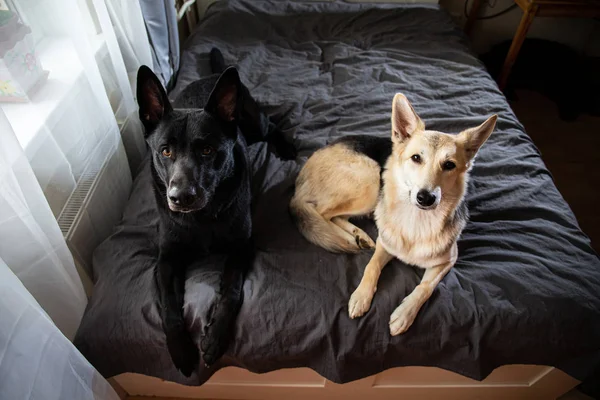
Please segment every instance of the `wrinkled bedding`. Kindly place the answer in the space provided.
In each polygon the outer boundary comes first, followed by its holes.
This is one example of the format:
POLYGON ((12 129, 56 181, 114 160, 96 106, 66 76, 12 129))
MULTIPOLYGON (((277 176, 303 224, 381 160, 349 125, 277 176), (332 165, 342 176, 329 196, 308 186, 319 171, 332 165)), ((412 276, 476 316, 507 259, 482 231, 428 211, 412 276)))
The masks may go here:
MULTIPOLYGON (((191 385, 203 384, 220 366, 236 365, 259 373, 287 367, 309 367, 334 382, 348 382, 397 366, 438 366, 479 380, 503 364, 543 364, 557 367, 583 380, 600 364, 600 262, 554 183, 537 150, 494 83, 447 14, 432 6, 234 0, 214 3, 184 49, 178 82, 171 96, 208 71, 208 52, 213 45, 221 49, 227 61, 238 66, 242 79, 300 153, 296 161, 280 161, 263 142, 252 146, 254 239, 259 252, 244 285, 244 298, 231 347, 218 365, 208 370, 202 366, 188 379, 173 368, 160 325, 152 276, 157 254, 157 218, 153 210, 148 163, 141 168, 121 223, 93 255, 95 288, 74 343, 105 377, 131 371, 191 385), (331 141, 346 134, 390 135, 391 100, 395 92, 405 93, 428 128, 452 133, 476 125, 495 112, 499 115, 497 129, 482 149, 473 168, 468 197, 471 219, 459 242, 459 260, 426 303, 408 332, 395 338, 388 335, 389 314, 418 283, 422 272, 395 260, 383 270, 371 310, 359 320, 349 320, 346 305, 372 253, 334 255, 306 242, 294 227, 287 210, 296 175, 309 154, 331 141)), ((185 314, 189 327, 199 341, 222 260, 217 255, 206 264, 191 267, 186 285, 185 314)), ((376 228, 365 218, 357 223, 376 238, 376 228)))

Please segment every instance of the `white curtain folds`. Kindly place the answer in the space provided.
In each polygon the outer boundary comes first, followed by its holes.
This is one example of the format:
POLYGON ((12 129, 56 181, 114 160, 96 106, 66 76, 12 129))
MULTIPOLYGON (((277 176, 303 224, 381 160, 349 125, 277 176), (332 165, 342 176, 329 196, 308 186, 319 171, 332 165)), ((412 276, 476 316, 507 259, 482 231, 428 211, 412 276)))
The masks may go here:
MULTIPOLYGON (((67 337, 72 338, 76 331, 87 301, 83 286, 75 267, 73 259, 53 214, 38 183, 37 179, 17 139, 14 135, 3 114, 0 115, 0 261, 8 265, 16 276, 44 308, 55 323, 67 337)), ((3 320, 4 309, 0 313, 0 326, 6 326, 3 320)))
POLYGON ((0 307, 2 322, 0 326, 0 399, 34 399, 57 400, 67 399, 76 400, 118 400, 119 398, 107 381, 96 371, 57 328, 13 272, 0 259, 0 307))
POLYGON ((129 195, 132 177, 145 154, 146 148, 137 114, 133 86, 137 69, 142 64, 152 65, 152 55, 139 3, 135 0, 0 0, 0 399, 8 392, 10 398, 81 399, 112 399, 117 397, 108 384, 80 354, 69 341, 75 334, 87 302, 86 292, 91 290, 91 254, 96 245, 109 235, 129 195))

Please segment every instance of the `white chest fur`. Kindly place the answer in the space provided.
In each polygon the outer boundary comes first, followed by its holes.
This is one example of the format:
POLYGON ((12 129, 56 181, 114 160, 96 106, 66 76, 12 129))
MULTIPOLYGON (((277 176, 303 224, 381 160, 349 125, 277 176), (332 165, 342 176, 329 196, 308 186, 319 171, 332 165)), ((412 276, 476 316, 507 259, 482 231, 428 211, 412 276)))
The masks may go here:
POLYGON ((411 204, 397 204, 393 207, 387 206, 383 198, 378 204, 375 211, 375 219, 379 233, 379 239, 386 251, 406 263, 423 268, 429 268, 448 261, 451 256, 453 244, 456 239, 455 235, 448 230, 443 209, 427 211, 419 209, 411 204))

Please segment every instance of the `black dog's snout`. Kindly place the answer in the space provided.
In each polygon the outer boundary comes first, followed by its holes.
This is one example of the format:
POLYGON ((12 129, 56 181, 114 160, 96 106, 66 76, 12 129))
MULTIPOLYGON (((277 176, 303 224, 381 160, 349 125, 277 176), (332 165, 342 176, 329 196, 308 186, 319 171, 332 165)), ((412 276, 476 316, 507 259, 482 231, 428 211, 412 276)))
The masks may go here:
POLYGON ((171 202, 176 205, 184 207, 190 205, 194 203, 196 199, 196 189, 190 186, 181 188, 177 186, 172 186, 168 192, 168 197, 171 202))
POLYGON ((436 196, 430 192, 426 190, 419 190, 416 197, 418 204, 425 207, 428 207, 434 204, 436 200, 436 196))

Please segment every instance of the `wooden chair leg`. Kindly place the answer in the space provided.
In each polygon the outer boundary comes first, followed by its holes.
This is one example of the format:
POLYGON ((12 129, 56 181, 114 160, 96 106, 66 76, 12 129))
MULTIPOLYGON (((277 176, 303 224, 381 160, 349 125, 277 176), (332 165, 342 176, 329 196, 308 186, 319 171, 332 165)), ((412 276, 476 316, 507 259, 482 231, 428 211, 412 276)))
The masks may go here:
POLYGON ((500 89, 504 90, 507 83, 510 72, 515 62, 521 47, 524 41, 528 31, 538 10, 538 6, 532 6, 525 10, 518 28, 516 32, 502 68, 498 83, 500 89))
POLYGON ((470 35, 472 29, 476 20, 479 15, 481 9, 482 1, 483 0, 473 0, 473 3, 470 9, 468 17, 464 27, 464 31, 466 35, 470 35))

